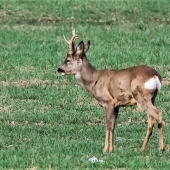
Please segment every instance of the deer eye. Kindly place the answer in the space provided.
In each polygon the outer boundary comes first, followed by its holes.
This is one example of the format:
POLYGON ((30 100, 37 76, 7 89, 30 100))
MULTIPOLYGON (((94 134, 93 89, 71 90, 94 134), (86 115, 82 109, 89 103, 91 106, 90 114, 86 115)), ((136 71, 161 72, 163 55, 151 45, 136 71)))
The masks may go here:
POLYGON ((70 62, 70 60, 66 60, 66 63, 70 62))

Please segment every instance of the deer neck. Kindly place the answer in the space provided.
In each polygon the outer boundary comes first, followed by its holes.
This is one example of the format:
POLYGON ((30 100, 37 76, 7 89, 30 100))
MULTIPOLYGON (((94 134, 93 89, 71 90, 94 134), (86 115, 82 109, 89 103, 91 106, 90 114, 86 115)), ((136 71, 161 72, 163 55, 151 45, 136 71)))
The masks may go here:
POLYGON ((83 87, 87 88, 86 86, 90 85, 91 84, 96 80, 97 74, 97 70, 93 68, 87 58, 88 57, 83 57, 82 64, 82 66, 79 72, 77 72, 75 76, 78 81, 83 87))

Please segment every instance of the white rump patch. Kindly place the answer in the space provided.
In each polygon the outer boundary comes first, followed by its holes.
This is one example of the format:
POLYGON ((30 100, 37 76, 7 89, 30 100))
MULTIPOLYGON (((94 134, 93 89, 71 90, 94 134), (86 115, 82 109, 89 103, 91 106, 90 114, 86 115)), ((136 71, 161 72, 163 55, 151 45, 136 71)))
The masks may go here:
POLYGON ((148 89, 156 89, 160 90, 161 88, 161 83, 158 77, 156 76, 154 76, 154 77, 148 80, 144 85, 145 88, 148 89))

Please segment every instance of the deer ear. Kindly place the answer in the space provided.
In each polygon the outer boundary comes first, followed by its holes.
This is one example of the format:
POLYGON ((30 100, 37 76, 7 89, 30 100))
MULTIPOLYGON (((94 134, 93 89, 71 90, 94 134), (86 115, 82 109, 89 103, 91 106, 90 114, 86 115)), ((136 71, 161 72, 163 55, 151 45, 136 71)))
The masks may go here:
POLYGON ((78 55, 82 55, 82 54, 84 51, 84 42, 82 40, 77 47, 76 49, 76 53, 78 53, 78 55))
POLYGON ((90 41, 88 41, 84 46, 84 52, 86 53, 89 49, 90 45, 90 41))

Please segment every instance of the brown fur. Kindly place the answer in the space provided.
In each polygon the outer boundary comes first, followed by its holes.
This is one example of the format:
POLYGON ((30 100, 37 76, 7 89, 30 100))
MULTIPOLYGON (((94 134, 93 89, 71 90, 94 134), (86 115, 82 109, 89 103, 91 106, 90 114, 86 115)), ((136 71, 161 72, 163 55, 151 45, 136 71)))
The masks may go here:
POLYGON ((101 106, 105 108, 106 114, 106 134, 104 151, 107 152, 109 151, 112 152, 114 148, 113 140, 115 123, 120 107, 136 105, 137 104, 145 111, 147 112, 148 118, 148 128, 147 133, 141 150, 145 150, 150 136, 151 136, 154 123, 154 119, 157 121, 159 133, 159 149, 164 151, 165 147, 163 139, 162 124, 162 116, 161 112, 154 105, 155 100, 158 90, 159 89, 152 89, 150 90, 145 88, 144 85, 148 80, 157 75, 161 83, 161 76, 157 71, 150 67, 144 65, 132 67, 120 70, 111 70, 107 69, 103 70, 97 70, 92 67, 87 58, 85 53, 87 52, 89 48, 90 42, 86 43, 80 42, 80 43, 76 50, 73 51, 71 55, 69 52, 65 61, 58 71, 64 74, 74 74, 79 83, 91 94, 92 94, 101 106), (110 147, 109 144, 109 138, 110 140, 110 147))

